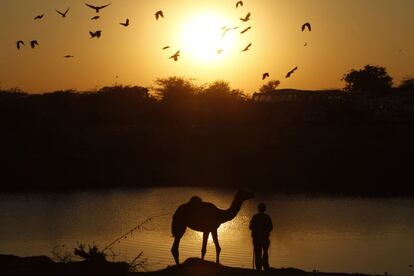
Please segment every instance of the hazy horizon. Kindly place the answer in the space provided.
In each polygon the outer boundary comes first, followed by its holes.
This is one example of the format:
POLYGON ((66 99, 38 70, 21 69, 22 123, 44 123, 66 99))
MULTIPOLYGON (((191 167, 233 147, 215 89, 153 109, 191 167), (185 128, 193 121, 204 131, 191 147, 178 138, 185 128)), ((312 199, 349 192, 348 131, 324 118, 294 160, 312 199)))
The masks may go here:
POLYGON ((354 0, 275 1, 269 0, 244 1, 244 7, 235 8, 236 1, 203 0, 151 1, 115 0, 111 1, 93 0, 85 2, 95 5, 113 4, 101 11, 99 20, 90 20, 96 13, 81 1, 25 0, 3 0, 0 4, 1 15, 0 20, 0 88, 18 87, 26 92, 41 92, 71 89, 83 91, 114 84, 151 86, 158 77, 183 76, 193 78, 201 83, 225 79, 234 87, 242 89, 248 94, 258 90, 266 81, 262 81, 261 76, 264 72, 270 72, 270 79, 281 80, 280 88, 315 89, 341 88, 345 85, 341 81, 342 75, 352 68, 360 68, 367 64, 385 66, 397 85, 405 77, 414 75, 414 58, 411 14, 414 9, 414 2, 407 0, 368 0, 363 2, 354 0), (102 30, 102 38, 90 40, 89 31, 102 30), (306 22, 312 23, 312 32, 300 32, 301 25, 306 22), (222 37, 221 26, 239 26, 222 37), (295 66, 300 67, 291 78, 285 80, 285 74, 295 66), (156 21, 153 14, 162 9, 166 18, 156 21), (40 45, 32 50, 27 42, 35 38, 40 45), (250 22, 242 23, 239 19, 248 13, 252 13, 250 22), (176 63, 168 57, 181 50, 181 56, 176 63), (55 10, 65 11, 67 7, 71 7, 66 18, 62 18, 55 10), (15 43, 19 40, 25 41, 26 45, 17 51, 15 43), (126 28, 120 25, 127 17, 132 24, 126 28), (252 45, 248 52, 240 52, 250 41, 252 45), (45 13, 43 20, 33 21, 33 17, 45 13), (244 34, 239 32, 249 26, 253 28, 244 34), (218 48, 225 49, 221 55, 215 54, 218 48), (74 59, 64 59, 63 55, 74 55, 74 59), (165 45, 170 45, 171 49, 161 50, 165 45))

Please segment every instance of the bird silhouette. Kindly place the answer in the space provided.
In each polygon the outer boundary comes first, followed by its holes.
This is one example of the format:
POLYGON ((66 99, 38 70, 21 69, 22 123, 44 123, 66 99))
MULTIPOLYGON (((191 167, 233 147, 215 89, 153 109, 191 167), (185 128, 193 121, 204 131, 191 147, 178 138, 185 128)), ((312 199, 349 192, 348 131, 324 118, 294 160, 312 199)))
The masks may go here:
POLYGON ((171 47, 169 46, 165 46, 161 49, 164 50, 169 49, 171 47))
POLYGON ((42 15, 37 15, 35 18, 34 16, 34 20, 39 20, 43 18, 44 16, 44 14, 40 14, 42 15))
POLYGON ((102 9, 110 5, 111 5, 111 3, 106 5, 100 6, 95 6, 85 3, 86 6, 91 8, 92 9, 93 9, 97 12, 95 13, 99 13, 101 9, 102 9))
POLYGON ((92 38, 97 37, 95 38, 100 38, 102 33, 102 31, 100 30, 93 32, 90 31, 89 33, 91 37, 92 38))
POLYGON ((65 12, 63 13, 57 10, 55 11, 58 13, 64 18, 65 18, 67 14, 70 9, 70 8, 71 7, 67 8, 65 12))
POLYGON ((249 27, 248 27, 240 32, 242 34, 243 34, 252 28, 250 25, 249 27))
POLYGON ((236 4, 236 8, 238 8, 240 5, 242 8, 243 4, 243 1, 238 1, 236 4))
POLYGON ((246 22, 250 20, 251 13, 249 12, 244 18, 240 18, 241 21, 246 22))
POLYGON ((270 77, 270 74, 267 72, 262 75, 262 80, 264 80, 269 77, 270 77))
POLYGON ((164 18, 164 15, 162 10, 160 10, 156 12, 155 15, 156 20, 158 20, 160 17, 164 18))
POLYGON ((308 44, 306 41, 304 45, 305 47, 309 45, 308 44))
POLYGON ((74 58, 74 56, 72 55, 65 55, 64 58, 74 58))
POLYGON ((119 24, 125 27, 127 27, 131 24, 128 22, 130 22, 128 18, 127 18, 125 23, 121 23, 119 24))
POLYGON ((38 40, 32 40, 30 43, 32 49, 39 45, 37 41, 38 40))
POLYGON ((228 31, 238 29, 238 27, 225 27, 225 26, 221 28, 223 31, 222 37, 224 37, 228 31))
POLYGON ((311 24, 309 23, 305 23, 304 25, 303 23, 301 30, 302 28, 302 33, 307 27, 310 32, 311 30, 311 24))
POLYGON ((244 52, 249 50, 249 49, 252 45, 252 43, 250 43, 241 51, 244 52))
POLYGON ((294 68, 290 71, 287 73, 286 78, 288 78, 299 68, 297 67, 294 68))
POLYGON ((218 49, 217 50, 217 54, 219 54, 223 53, 224 49, 220 49, 222 48, 218 49))
POLYGON ((16 42, 17 49, 20 50, 22 44, 24 47, 25 43, 22 41, 20 40, 16 42))
POLYGON ((96 20, 100 18, 101 17, 97 15, 97 16, 92 17, 91 20, 96 20))
POLYGON ((179 56, 180 56, 180 51, 178 51, 168 59, 174 59, 174 61, 177 61, 179 56))

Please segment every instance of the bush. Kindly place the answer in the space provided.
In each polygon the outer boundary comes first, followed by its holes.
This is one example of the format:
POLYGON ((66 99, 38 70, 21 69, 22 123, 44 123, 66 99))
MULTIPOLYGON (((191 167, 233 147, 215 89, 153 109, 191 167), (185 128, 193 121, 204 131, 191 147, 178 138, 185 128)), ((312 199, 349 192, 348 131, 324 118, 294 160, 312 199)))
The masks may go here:
POLYGON ((377 95, 385 93, 391 91, 393 83, 392 78, 388 74, 385 68, 377 66, 366 65, 363 69, 357 70, 353 69, 349 72, 343 76, 342 80, 346 83, 344 90, 349 92, 369 94, 372 95, 377 95))

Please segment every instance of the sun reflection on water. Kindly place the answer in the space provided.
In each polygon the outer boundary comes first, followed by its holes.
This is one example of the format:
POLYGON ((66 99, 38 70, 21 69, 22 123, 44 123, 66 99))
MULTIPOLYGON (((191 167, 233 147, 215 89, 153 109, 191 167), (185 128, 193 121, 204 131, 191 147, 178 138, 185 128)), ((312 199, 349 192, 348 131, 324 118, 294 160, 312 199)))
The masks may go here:
MULTIPOLYGON (((367 273, 386 271, 405 276, 408 265, 411 261, 414 244, 414 205, 412 200, 398 199, 385 200, 322 198, 289 198, 265 195, 259 195, 254 199, 244 203, 238 215, 231 221, 222 224, 218 230, 218 236, 221 248, 221 261, 224 265, 242 267, 251 267, 252 249, 250 232, 248 228, 250 218, 256 211, 256 204, 262 200, 266 202, 275 227, 271 235, 270 264, 275 267, 294 267, 306 270, 362 272, 367 273)), ((75 247, 77 241, 96 244, 105 246, 115 238, 150 216, 167 213, 169 214, 155 219, 148 225, 148 230, 143 230, 124 240, 114 248, 115 252, 127 260, 142 251, 151 264, 150 270, 161 269, 174 263, 170 250, 173 240, 171 233, 171 220, 174 209, 197 193, 205 201, 214 203, 218 208, 225 209, 229 207, 235 191, 221 190, 208 190, 185 188, 171 188, 169 189, 153 189, 131 192, 118 191, 111 193, 77 193, 53 196, 44 195, 24 196, 0 195, 0 226, 0 252, 22 256, 37 255, 49 255, 54 246, 64 244, 75 247)), ((202 233, 187 229, 180 245, 180 257, 182 261, 190 257, 201 257, 202 233)), ((210 261, 215 261, 215 248, 210 236, 208 245, 206 259, 210 261)))

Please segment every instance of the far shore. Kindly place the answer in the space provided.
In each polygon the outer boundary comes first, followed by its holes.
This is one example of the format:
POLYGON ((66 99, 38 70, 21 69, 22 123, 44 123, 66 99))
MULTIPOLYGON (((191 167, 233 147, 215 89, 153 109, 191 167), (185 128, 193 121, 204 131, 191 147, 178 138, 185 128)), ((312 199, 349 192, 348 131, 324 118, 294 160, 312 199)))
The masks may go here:
MULTIPOLYGON (((147 89, 138 87, 115 87, 105 88, 95 93, 59 92, 35 96, 16 93, 0 93, 0 124, 2 128, 0 139, 2 150, 0 155, 2 184, 0 192, 28 192, 88 190, 107 190, 120 188, 185 187, 223 187, 231 189, 243 188, 280 194, 344 195, 380 197, 385 196, 414 196, 414 186, 406 179, 412 179, 412 168, 414 128, 414 107, 401 112, 373 107, 379 101, 383 107, 385 99, 375 97, 368 101, 364 97, 354 102, 302 102, 270 103, 247 100, 231 93, 231 89, 224 84, 226 93, 217 91, 211 98, 201 95, 162 101, 151 98, 147 89)), ((409 104, 414 101, 410 94, 404 94, 401 98, 409 104)), ((296 92, 305 97, 307 92, 296 92)))
POLYGON ((248 269, 225 266, 211 262, 195 258, 187 259, 183 264, 171 266, 161 270, 149 272, 131 272, 129 264, 122 262, 111 263, 106 261, 96 262, 80 262, 58 263, 45 256, 25 257, 19 257, 11 255, 0 255, 0 273, 3 275, 13 275, 17 276, 30 275, 38 276, 61 275, 65 276, 82 275, 113 276, 135 275, 138 276, 142 275, 163 276, 187 275, 206 276, 214 275, 219 276, 248 276, 263 275, 286 276, 308 276, 312 275, 329 276, 364 276, 369 274, 355 273, 344 273, 322 272, 317 271, 307 272, 299 269, 291 268, 272 268, 271 271, 265 273, 248 269))

